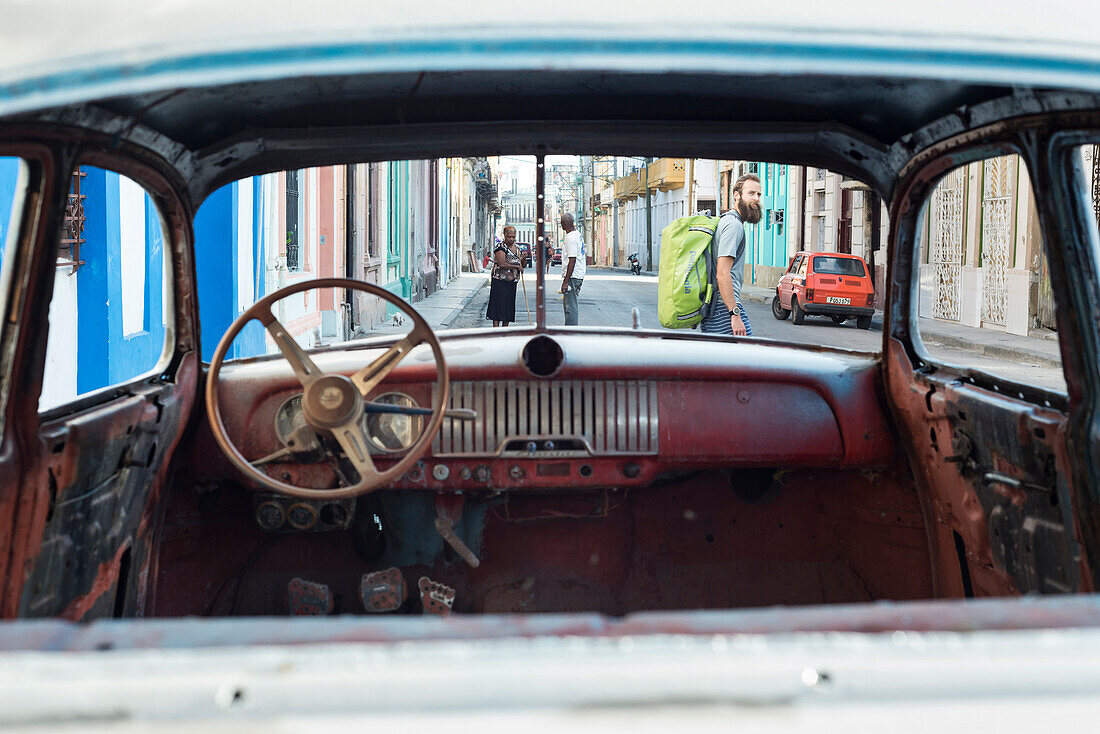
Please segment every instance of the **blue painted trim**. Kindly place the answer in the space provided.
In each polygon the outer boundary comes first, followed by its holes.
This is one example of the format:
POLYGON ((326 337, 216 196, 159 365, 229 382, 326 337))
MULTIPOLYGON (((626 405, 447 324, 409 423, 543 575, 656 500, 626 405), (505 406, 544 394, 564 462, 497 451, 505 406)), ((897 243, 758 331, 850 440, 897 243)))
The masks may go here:
POLYGON ((233 265, 232 240, 228 234, 233 220, 234 203, 233 184, 229 184, 212 193, 197 211, 194 222, 195 242, 194 246, 200 321, 201 349, 204 360, 209 361, 215 350, 218 342, 235 317, 235 302, 233 288, 227 288, 223 279, 233 265))
MULTIPOLYGON (((243 311, 239 307, 239 295, 238 264, 241 246, 248 246, 252 251, 253 303, 262 296, 265 268, 265 261, 262 249, 263 223, 262 213, 262 189, 257 178, 251 177, 233 183, 234 203, 233 217, 230 224, 233 234, 233 263, 232 278, 234 282, 233 316, 234 321, 243 311), (252 240, 247 243, 239 243, 239 224, 242 213, 239 207, 239 194, 241 185, 252 187, 252 208, 247 214, 251 219, 252 240)), ((228 355, 229 358, 242 358, 262 355, 266 353, 265 333, 262 325, 254 320, 247 323, 234 341, 233 348, 228 355)), ((219 333, 218 340, 223 336, 219 333)))
POLYGON ((0 157, 0 266, 3 262, 3 255, 14 202, 16 196, 19 172, 22 162, 20 158, 14 157, 0 157))
MULTIPOLYGON (((109 385, 109 323, 107 315, 108 297, 108 212, 110 208, 108 194, 108 173, 102 169, 91 167, 81 167, 87 175, 82 182, 82 193, 86 194, 84 240, 81 251, 85 264, 78 271, 76 318, 81 321, 77 333, 77 394, 83 394, 109 385)), ((115 191, 117 197, 117 177, 115 191)))
POLYGON ((548 32, 526 36, 470 35, 454 37, 395 36, 384 41, 272 46, 268 48, 205 53, 122 62, 104 60, 104 55, 64 59, 64 72, 42 74, 32 67, 6 74, 10 81, 0 86, 0 115, 116 95, 136 94, 171 87, 185 87, 305 75, 416 71, 582 69, 665 72, 708 71, 723 73, 798 73, 861 75, 901 75, 959 80, 1097 88, 1100 83, 1100 54, 1096 47, 1040 41, 876 32, 844 32, 760 29, 751 40, 743 37, 746 28, 714 30, 731 34, 729 40, 712 37, 656 37, 613 27, 602 34, 548 32), (623 37, 607 37, 618 31, 623 37))

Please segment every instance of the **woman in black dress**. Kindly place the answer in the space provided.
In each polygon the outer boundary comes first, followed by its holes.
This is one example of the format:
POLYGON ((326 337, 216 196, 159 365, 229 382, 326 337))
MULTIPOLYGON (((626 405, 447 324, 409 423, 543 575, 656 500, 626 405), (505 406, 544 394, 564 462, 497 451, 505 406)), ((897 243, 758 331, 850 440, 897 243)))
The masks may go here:
POLYGON ((490 293, 486 316, 493 321, 493 327, 508 326, 515 318, 515 307, 517 283, 522 274, 523 262, 515 246, 516 232, 515 227, 507 226, 503 230, 504 242, 496 246, 493 255, 494 266, 490 277, 490 293))

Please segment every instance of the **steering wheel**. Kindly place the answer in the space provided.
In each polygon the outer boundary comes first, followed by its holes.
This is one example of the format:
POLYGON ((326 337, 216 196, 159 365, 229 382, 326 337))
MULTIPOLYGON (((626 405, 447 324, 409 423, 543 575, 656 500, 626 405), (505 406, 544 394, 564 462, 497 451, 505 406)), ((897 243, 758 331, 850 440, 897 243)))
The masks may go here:
POLYGON ((449 379, 443 354, 436 336, 424 318, 402 299, 373 284, 345 278, 322 278, 290 285, 265 296, 238 317, 220 340, 209 367, 205 396, 210 425, 216 441, 231 463, 250 479, 278 493, 300 498, 322 500, 347 498, 366 494, 398 478, 414 465, 427 450, 442 421, 449 394, 449 379), (318 435, 331 436, 340 446, 360 478, 349 486, 330 489, 311 489, 288 484, 268 476, 245 458, 227 436, 217 398, 220 372, 227 351, 240 330, 253 318, 261 323, 291 366, 303 387, 302 410, 306 422, 318 435), (349 377, 338 373, 323 373, 273 314, 272 305, 283 298, 308 290, 328 287, 365 291, 395 305, 412 319, 413 329, 379 357, 349 377), (439 388, 435 392, 430 418, 420 436, 397 463, 383 472, 376 468, 368 450, 369 440, 362 427, 367 397, 411 350, 419 344, 428 344, 433 351, 439 388))

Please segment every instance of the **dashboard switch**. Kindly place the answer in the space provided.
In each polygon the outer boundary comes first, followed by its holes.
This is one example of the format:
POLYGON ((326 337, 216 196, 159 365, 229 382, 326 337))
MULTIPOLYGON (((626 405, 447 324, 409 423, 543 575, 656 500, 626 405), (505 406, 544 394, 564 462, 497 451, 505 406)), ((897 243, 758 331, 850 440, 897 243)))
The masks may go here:
POLYGON ((521 466, 517 465, 513 465, 509 471, 511 478, 517 480, 522 479, 525 475, 525 471, 521 466))
POLYGON ((641 473, 641 468, 637 463, 629 462, 622 467, 623 474, 628 478, 637 478, 641 473))
POLYGON ((406 474, 405 476, 408 481, 415 482, 419 482, 423 480, 425 475, 425 467, 424 462, 417 462, 406 474))

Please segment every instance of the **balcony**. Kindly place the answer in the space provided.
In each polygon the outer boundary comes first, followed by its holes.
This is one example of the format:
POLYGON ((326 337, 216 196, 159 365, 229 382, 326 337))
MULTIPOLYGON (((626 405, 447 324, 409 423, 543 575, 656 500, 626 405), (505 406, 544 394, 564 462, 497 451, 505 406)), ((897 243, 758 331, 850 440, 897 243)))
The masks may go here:
POLYGON ((639 170, 627 176, 617 179, 614 184, 614 197, 618 200, 628 200, 636 198, 645 192, 644 178, 645 174, 644 170, 639 170))
POLYGON ((862 181, 848 176, 842 176, 840 184, 840 188, 844 190, 865 191, 872 191, 871 187, 862 181))
POLYGON ((667 191, 685 187, 685 159, 675 158, 661 158, 649 164, 649 188, 667 191))

